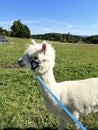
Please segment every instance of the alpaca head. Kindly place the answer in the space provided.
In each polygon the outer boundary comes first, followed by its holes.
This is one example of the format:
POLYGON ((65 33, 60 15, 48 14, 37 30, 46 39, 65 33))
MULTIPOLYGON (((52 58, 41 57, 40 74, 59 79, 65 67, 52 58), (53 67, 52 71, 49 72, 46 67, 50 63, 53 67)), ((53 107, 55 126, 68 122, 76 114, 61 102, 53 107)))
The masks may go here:
POLYGON ((33 45, 29 45, 29 47, 25 52, 23 56, 24 57, 22 57, 18 60, 18 64, 22 67, 26 66, 26 67, 30 68, 35 72, 36 72, 40 74, 42 74, 49 71, 51 69, 53 69, 55 62, 55 52, 53 47, 45 41, 43 43, 39 44, 35 43, 35 41, 33 41, 34 44, 33 45))

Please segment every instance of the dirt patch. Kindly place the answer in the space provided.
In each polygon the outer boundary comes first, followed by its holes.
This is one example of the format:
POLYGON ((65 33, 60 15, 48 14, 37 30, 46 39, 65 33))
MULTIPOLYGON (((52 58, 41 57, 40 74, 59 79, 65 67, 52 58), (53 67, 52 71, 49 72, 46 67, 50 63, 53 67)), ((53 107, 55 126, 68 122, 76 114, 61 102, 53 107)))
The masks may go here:
POLYGON ((19 69, 21 67, 17 64, 13 64, 15 65, 4 66, 3 68, 10 69, 19 69))

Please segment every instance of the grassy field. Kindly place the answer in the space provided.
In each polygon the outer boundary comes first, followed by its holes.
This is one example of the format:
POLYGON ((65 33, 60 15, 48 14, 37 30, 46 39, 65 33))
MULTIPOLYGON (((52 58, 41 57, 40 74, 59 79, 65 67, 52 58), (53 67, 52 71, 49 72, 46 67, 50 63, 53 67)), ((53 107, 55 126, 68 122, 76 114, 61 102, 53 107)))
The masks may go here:
MULTIPOLYGON (((30 42, 30 40, 25 39, 21 39, 9 38, 8 37, 9 43, 4 45, 0 45, 0 130, 22 130, 20 129, 29 130, 51 130, 56 129, 58 124, 57 119, 55 116, 48 112, 48 111, 43 104, 43 100, 41 95, 39 91, 38 82, 36 78, 31 70, 25 68, 21 68, 17 65, 17 61, 20 56, 22 56, 24 51, 30 42)), ((53 42, 53 45, 56 51, 56 64, 54 70, 55 77, 58 82, 60 82, 64 80, 72 80, 83 79, 91 77, 98 77, 98 45, 75 44, 63 44, 55 42, 53 42)), ((98 130, 98 113, 92 115, 90 115, 81 119, 81 122, 86 126, 88 130, 94 130, 94 129, 98 130)), ((68 130, 73 129, 68 126, 68 130)))

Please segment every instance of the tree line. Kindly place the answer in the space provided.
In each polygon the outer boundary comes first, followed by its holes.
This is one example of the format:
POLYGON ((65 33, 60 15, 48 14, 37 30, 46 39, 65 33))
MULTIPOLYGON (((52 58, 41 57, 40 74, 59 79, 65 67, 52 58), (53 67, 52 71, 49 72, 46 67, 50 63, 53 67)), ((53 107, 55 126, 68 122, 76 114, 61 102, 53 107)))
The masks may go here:
POLYGON ((10 31, 2 28, 1 26, 0 29, 0 35, 8 36, 9 38, 9 36, 12 37, 29 38, 38 39, 45 40, 58 41, 68 43, 89 43, 87 44, 91 43, 98 44, 98 35, 90 36, 85 36, 73 35, 69 33, 65 34, 55 33, 49 33, 43 34, 31 35, 30 30, 27 25, 25 25, 19 20, 15 21, 14 21, 12 26, 10 27, 10 31))
POLYGON ((32 35, 32 38, 37 39, 46 40, 57 41, 69 43, 85 43, 92 44, 90 43, 97 44, 98 44, 98 35, 90 36, 85 36, 73 35, 69 33, 67 34, 53 33, 45 33, 47 34, 42 34, 32 35))

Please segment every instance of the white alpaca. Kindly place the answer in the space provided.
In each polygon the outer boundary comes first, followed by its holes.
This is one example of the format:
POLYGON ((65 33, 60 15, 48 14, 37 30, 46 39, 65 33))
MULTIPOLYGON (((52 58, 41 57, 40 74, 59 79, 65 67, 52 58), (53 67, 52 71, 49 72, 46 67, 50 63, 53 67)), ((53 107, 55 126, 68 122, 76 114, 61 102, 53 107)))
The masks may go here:
MULTIPOLYGON (((66 81, 58 83, 55 80, 53 72, 53 68, 55 63, 55 53, 54 49, 51 45, 46 42, 44 42, 41 44, 35 44, 35 42, 34 41, 34 45, 30 45, 28 49, 25 52, 23 57, 19 59, 18 63, 21 67, 25 66, 30 68, 33 69, 34 72, 39 74, 49 88, 54 94, 69 110, 74 116, 78 119, 83 116, 93 112, 93 113, 98 111, 98 78, 92 78, 83 80, 71 81, 66 81)), ((40 90, 44 99, 46 107, 52 112, 58 116, 59 118, 60 126, 59 124, 58 130, 64 130, 66 123, 69 122, 73 123, 72 119, 65 113, 55 101, 48 93, 47 90, 46 92, 42 86, 40 86, 40 90)))

